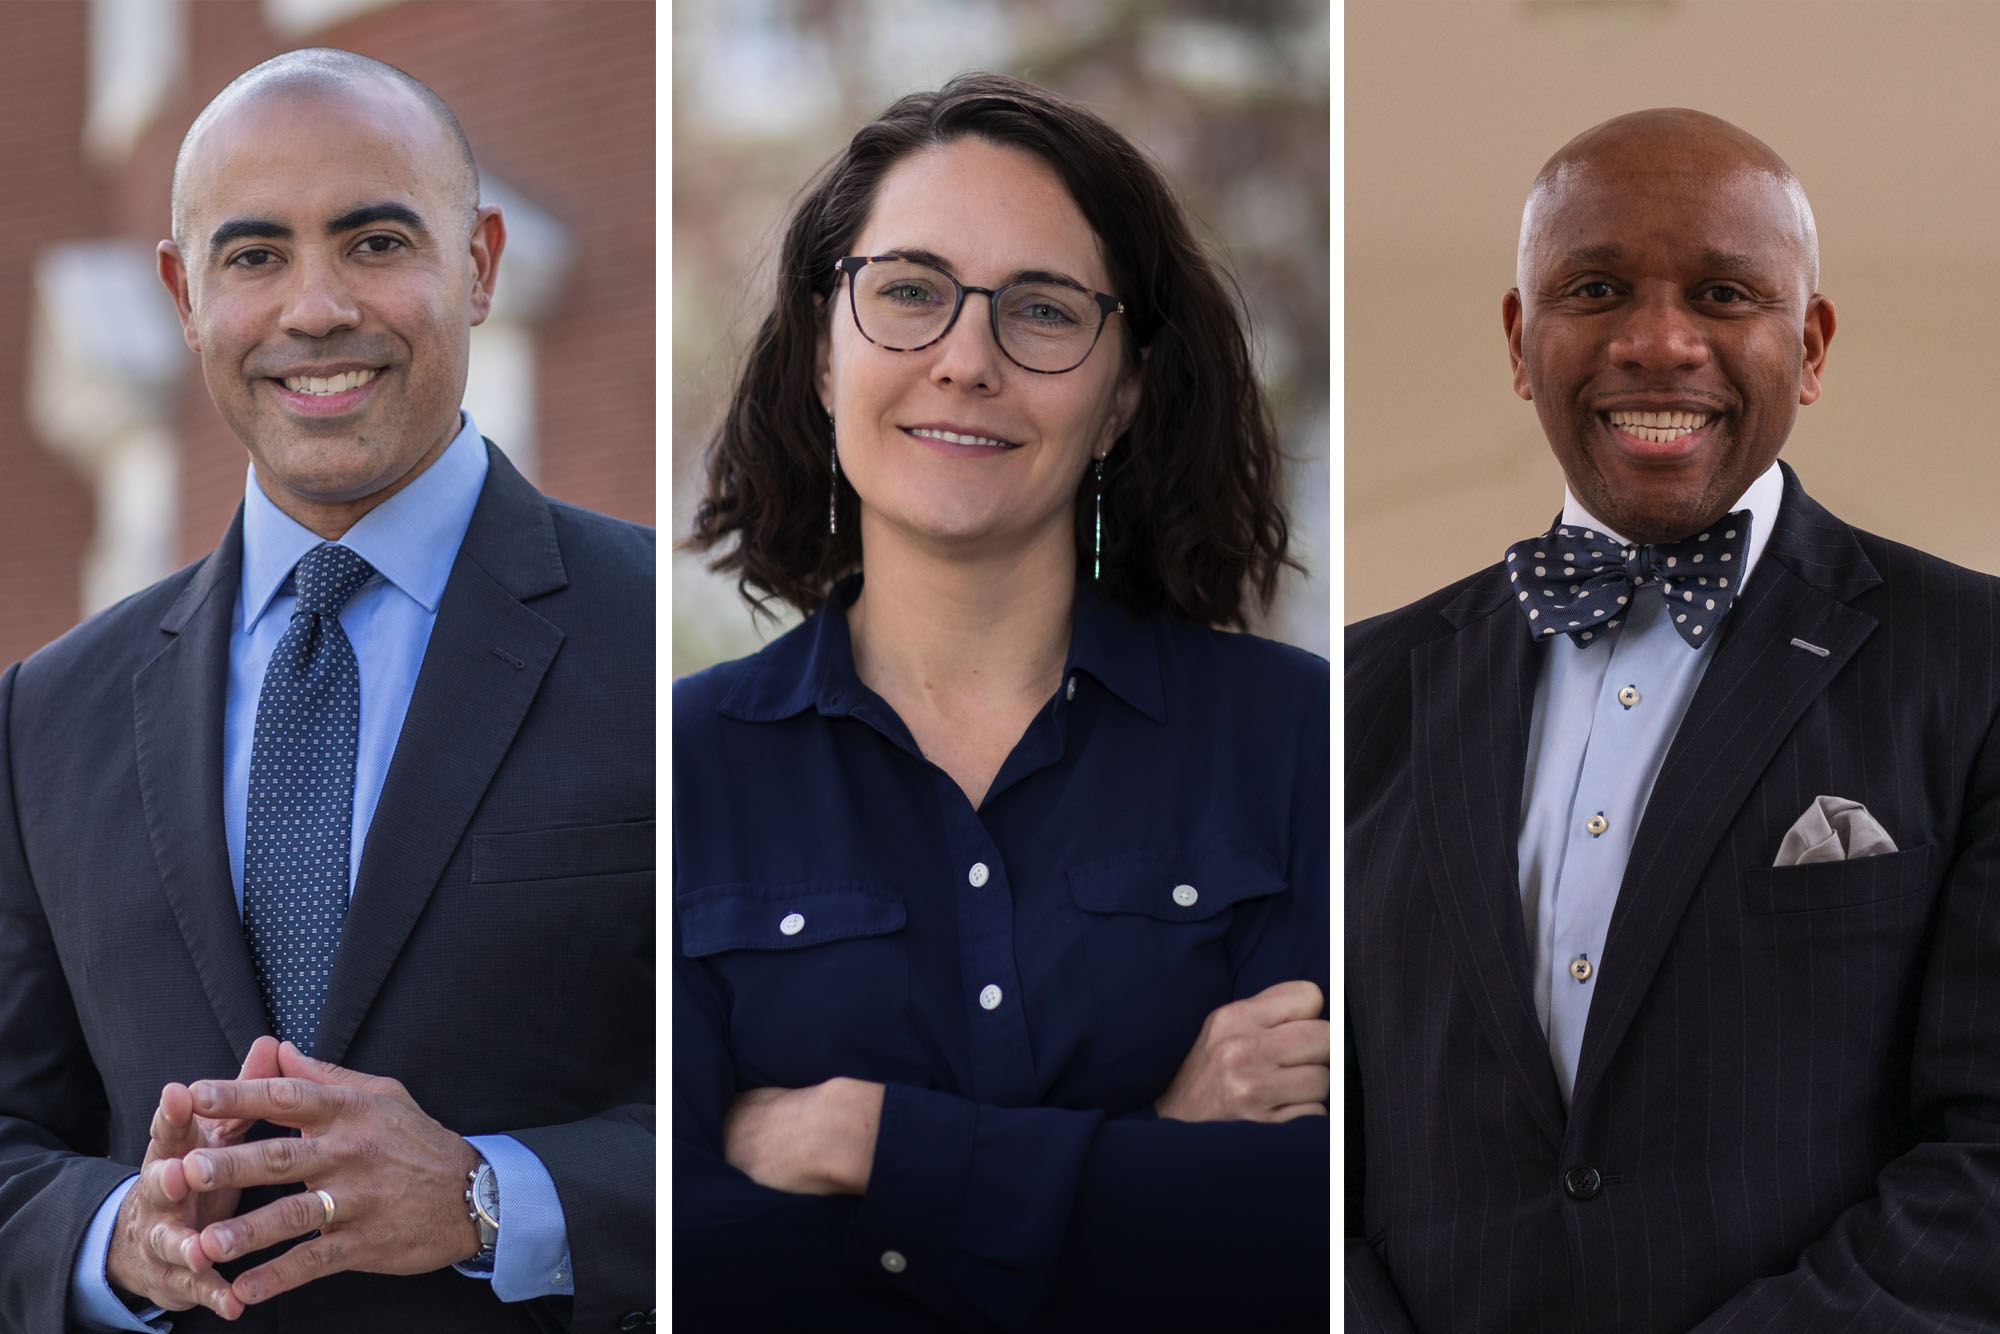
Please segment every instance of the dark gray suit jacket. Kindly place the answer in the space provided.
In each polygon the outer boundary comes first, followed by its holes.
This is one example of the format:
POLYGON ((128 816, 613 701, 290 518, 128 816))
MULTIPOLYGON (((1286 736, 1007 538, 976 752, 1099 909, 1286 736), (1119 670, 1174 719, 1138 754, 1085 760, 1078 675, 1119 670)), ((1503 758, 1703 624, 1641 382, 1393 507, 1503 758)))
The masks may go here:
POLYGON ((1346 959, 1349 1150, 1348 1328, 1441 1331, 1926 1330, 2000 1328, 2000 740, 2000 582, 1848 527, 1807 497, 1788 468, 1781 515, 1743 600, 1732 612, 1650 797, 1612 917, 1567 1113, 1533 1006, 1515 852, 1537 658, 1499 566, 1348 632, 1346 959), (1782 834, 1821 793, 1864 801, 1901 850, 1868 860, 1772 869, 1782 834))
MULTIPOLYGON (((415 1277, 333 1275, 258 1308, 232 1326, 199 1309, 175 1317, 176 1334, 211 1330, 611 1330, 629 1312, 654 1307, 654 540, 651 531, 544 499, 489 445, 489 473, 449 580, 361 860, 315 1046, 319 1057, 402 1081, 426 1112, 459 1133, 512 1132, 548 1165, 565 1212, 575 1270, 575 1298, 502 1305, 484 1284, 447 1270, 415 1277)), ((42 1334, 64 1329, 71 1268, 90 1215, 140 1161, 162 1084, 231 1075, 268 1021, 233 898, 222 825, 222 728, 229 638, 241 562, 240 517, 211 556, 95 617, 0 677, 0 1329, 42 1334)))

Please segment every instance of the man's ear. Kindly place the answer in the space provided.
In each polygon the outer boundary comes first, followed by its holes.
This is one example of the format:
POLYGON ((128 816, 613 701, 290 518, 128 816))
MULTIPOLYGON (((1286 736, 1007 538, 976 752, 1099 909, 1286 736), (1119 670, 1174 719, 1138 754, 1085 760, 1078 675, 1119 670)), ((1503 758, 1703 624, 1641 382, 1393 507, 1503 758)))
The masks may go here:
POLYGON ((197 354, 201 351, 200 339, 193 319, 188 275, 177 244, 171 240, 162 240, 156 248, 157 268, 160 278, 174 300, 188 347, 197 354))
POLYGON ((497 278, 498 263, 506 241, 506 230, 500 207, 496 205, 482 205, 476 211, 470 238, 470 253, 473 269, 473 281, 471 295, 471 325, 481 324, 490 314, 497 278))
POLYGON ((1816 293, 1808 301, 1803 328, 1803 357, 1800 376, 1800 405, 1811 405, 1821 394, 1821 379, 1829 345, 1835 331, 1836 319, 1833 305, 1824 297, 1816 293))
POLYGON ((1533 400, 1530 386, 1525 370, 1522 350, 1523 304, 1518 288, 1510 288, 1503 297, 1502 306, 1503 324, 1506 334, 1515 393, 1524 400, 1533 400))

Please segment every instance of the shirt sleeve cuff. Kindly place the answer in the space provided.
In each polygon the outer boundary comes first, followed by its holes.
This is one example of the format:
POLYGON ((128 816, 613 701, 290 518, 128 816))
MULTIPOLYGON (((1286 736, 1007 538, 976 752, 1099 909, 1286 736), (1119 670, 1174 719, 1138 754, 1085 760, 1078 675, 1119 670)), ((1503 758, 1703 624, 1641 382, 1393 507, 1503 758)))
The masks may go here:
POLYGON ((71 1307, 76 1323, 87 1329, 106 1331, 134 1331, 138 1334, 160 1334, 172 1327, 161 1307, 149 1306, 136 1313, 130 1310, 111 1288, 106 1272, 112 1231, 122 1202, 138 1178, 134 1175, 116 1187, 99 1207, 85 1235, 71 1279, 71 1307))
POLYGON ((575 1293, 567 1239, 566 1221, 551 1176, 539 1157, 510 1135, 470 1136, 467 1142, 491 1164, 500 1193, 502 1222, 491 1271, 455 1266, 463 1275, 491 1281, 495 1296, 505 1303, 575 1293))
POLYGON ((1004 1325, 1027 1320, 1048 1290, 1085 1160, 1103 1118, 1096 1112, 1048 1108, 997 1108, 936 1091, 887 1084, 870 1179, 857 1219, 862 1238, 881 1248, 880 1265, 917 1299, 948 1313, 954 1305, 948 1292, 1004 1325))

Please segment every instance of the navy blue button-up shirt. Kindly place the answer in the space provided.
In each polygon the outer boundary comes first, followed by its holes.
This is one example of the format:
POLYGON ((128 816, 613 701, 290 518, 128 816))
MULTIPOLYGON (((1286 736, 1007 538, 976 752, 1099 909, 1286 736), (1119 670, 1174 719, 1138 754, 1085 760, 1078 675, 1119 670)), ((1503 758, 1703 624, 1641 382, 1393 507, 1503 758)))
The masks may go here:
POLYGON ((1328 1122, 1181 1124, 1150 1114, 1213 1009, 1281 981, 1305 977, 1326 988, 1329 963, 1328 664, 1295 648, 1116 609, 1080 591, 1064 683, 1029 725, 978 808, 920 752, 900 718, 855 676, 845 614, 859 587, 849 580, 817 615, 755 656, 686 678, 674 686, 674 1177, 676 1313, 702 1329, 1324 1328, 1328 1317, 1328 1122), (770 1191, 722 1162, 722 1117, 736 1092, 758 1086, 803 1087, 844 1074, 887 1086, 866 1197, 813 1197, 770 1191))

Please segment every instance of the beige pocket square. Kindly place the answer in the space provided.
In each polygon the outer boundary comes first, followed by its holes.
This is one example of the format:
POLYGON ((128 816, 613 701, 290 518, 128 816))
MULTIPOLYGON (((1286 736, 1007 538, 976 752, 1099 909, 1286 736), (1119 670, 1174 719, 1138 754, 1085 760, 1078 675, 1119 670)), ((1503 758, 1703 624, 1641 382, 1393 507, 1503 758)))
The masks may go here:
POLYGON ((1784 835, 1773 866, 1780 867, 1863 858, 1898 851, 1894 840, 1862 803, 1845 798, 1823 795, 1818 796, 1784 835))

